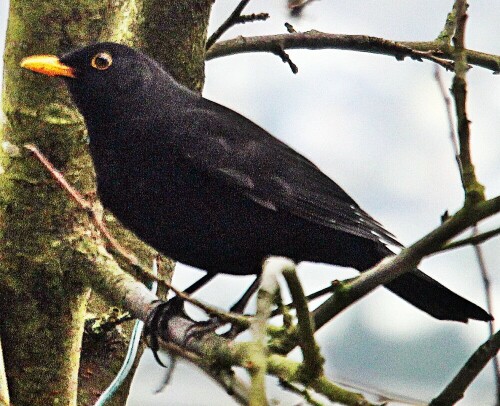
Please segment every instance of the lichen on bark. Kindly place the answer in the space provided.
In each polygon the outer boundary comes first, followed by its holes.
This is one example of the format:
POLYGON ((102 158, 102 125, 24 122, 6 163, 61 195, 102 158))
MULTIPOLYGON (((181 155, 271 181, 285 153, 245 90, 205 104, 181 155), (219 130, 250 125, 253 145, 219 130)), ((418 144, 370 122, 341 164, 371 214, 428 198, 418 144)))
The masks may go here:
MULTIPOLYGON (((126 0, 116 2, 84 0, 37 1, 36 6, 28 0, 11 0, 5 54, 3 109, 6 120, 0 132, 0 312, 2 316, 0 331, 12 404, 46 405, 55 403, 72 405, 77 403, 77 378, 83 322, 88 291, 80 276, 93 263, 74 250, 73 240, 90 226, 86 214, 79 210, 39 163, 22 148, 25 143, 34 143, 79 191, 91 198, 95 196, 93 172, 87 149, 87 137, 82 119, 70 101, 62 81, 36 75, 19 68, 19 62, 25 56, 42 53, 60 54, 76 46, 99 40, 110 40, 137 45, 172 69, 174 75, 191 88, 201 89, 203 82, 204 44, 211 2, 168 1, 158 2, 126 0)), ((151 250, 140 244, 124 230, 119 232, 132 249, 140 251, 143 258, 151 255, 151 250)), ((120 230, 119 226, 112 226, 113 230, 120 230)))

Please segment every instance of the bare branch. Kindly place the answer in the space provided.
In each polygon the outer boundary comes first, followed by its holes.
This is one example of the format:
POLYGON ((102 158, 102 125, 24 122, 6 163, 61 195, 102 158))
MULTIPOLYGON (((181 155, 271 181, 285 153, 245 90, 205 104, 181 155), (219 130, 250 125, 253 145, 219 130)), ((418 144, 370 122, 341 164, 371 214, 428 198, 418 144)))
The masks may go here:
POLYGON ((461 247, 468 245, 477 245, 482 243, 496 236, 500 235, 500 227, 483 233, 473 235, 472 237, 466 238, 448 243, 439 249, 439 251, 444 251, 461 247))
POLYGON ((24 145, 24 147, 33 153, 38 160, 42 163, 53 177, 70 195, 75 202, 89 213, 95 225, 107 239, 111 245, 113 249, 117 251, 120 255, 127 259, 132 265, 138 265, 139 262, 136 256, 130 253, 110 234, 98 213, 94 209, 91 203, 85 200, 81 194, 68 183, 64 177, 35 146, 31 144, 24 145))
POLYGON ((445 87, 440 73, 439 67, 435 66, 434 72, 434 76, 438 85, 439 89, 445 105, 449 127, 449 136, 450 140, 458 167, 462 185, 464 185, 463 175, 463 171, 460 157, 459 152, 459 147, 457 138, 453 123, 454 123, 451 100, 445 87))
MULTIPOLYGON (((465 245, 473 245, 475 253, 480 269, 484 287, 488 313, 493 315, 492 299, 489 274, 484 259, 483 253, 480 244, 490 238, 500 233, 500 228, 481 234, 478 233, 478 229, 477 224, 473 226, 473 233, 472 237, 451 243, 444 246, 441 250, 454 248, 465 245)), ((463 188, 467 192, 467 186, 457 137, 454 129, 451 102, 440 75, 439 69, 436 65, 435 70, 435 78, 437 82, 446 108, 449 126, 449 135, 457 163, 463 188)), ((454 3, 452 12, 447 16, 447 22, 443 31, 440 36, 444 40, 449 42, 453 33, 457 28, 457 13, 464 12, 463 5, 458 1, 454 3)), ((493 364, 496 383, 497 399, 500 399, 500 367, 498 357, 494 355, 493 360, 493 364)), ((494 320, 489 320, 489 327, 490 337, 493 336, 495 329, 494 320)), ((463 41, 463 33, 464 27, 459 28, 460 41, 463 41)), ((458 68, 456 76, 460 75, 458 68)), ((464 48, 462 42, 462 50, 464 48)), ((465 76, 465 72, 461 72, 465 76)))
POLYGON ((457 16, 457 3, 454 3, 452 10, 448 15, 443 29, 438 36, 437 40, 442 42, 443 44, 450 45, 453 35, 456 29, 457 21, 456 14, 457 16))
MULTIPOLYGON (((447 45, 443 45, 441 41, 416 42, 398 41, 387 40, 382 38, 360 35, 329 34, 314 30, 302 33, 293 33, 274 35, 247 37, 240 36, 233 39, 218 42, 211 47, 206 56, 207 60, 230 55, 252 52, 273 52, 280 46, 283 50, 292 49, 308 49, 312 50, 329 49, 340 49, 392 56, 401 61, 407 57, 419 61, 425 59, 436 63, 449 70, 454 70, 454 47, 447 45)), ((465 50, 468 63, 489 69, 496 73, 500 73, 500 56, 469 50, 465 50)))
POLYGON ((298 72, 298 68, 296 64, 292 61, 288 53, 286 53, 282 47, 278 47, 271 53, 273 53, 281 58, 282 62, 287 63, 291 69, 292 73, 297 74, 298 72))
MULTIPOLYGON (((482 247, 478 244, 473 244, 474 250, 480 269, 485 292, 488 313, 494 315, 491 287, 490 276, 486 264, 483 253, 482 247)), ((500 369, 498 357, 496 354, 492 358, 496 387, 497 398, 500 402, 500 369)), ((488 324, 489 328, 490 337, 494 336, 495 329, 495 325, 494 320, 490 320, 488 324)), ((473 227, 473 236, 478 236, 478 230, 477 225, 473 227)))
POLYGON ((213 33, 207 41, 206 46, 206 50, 210 49, 213 45, 228 29, 237 24, 243 24, 247 22, 260 21, 265 20, 269 18, 269 14, 265 13, 254 14, 248 15, 241 15, 241 13, 246 6, 250 0, 242 0, 235 9, 219 28, 213 33))
POLYGON ((473 209, 463 208, 440 226, 409 247, 404 249, 396 256, 384 259, 379 264, 347 283, 341 284, 333 296, 328 299, 313 312, 316 328, 320 328, 329 320, 381 284, 385 284, 416 267, 421 259, 436 252, 451 238, 477 223, 479 221, 500 211, 500 196, 493 199, 478 203, 473 209))
POLYGON ((464 392, 492 357, 498 353, 500 346, 500 331, 496 333, 480 346, 468 360, 455 377, 439 396, 438 396, 431 401, 430 406, 445 406, 452 405, 459 401, 464 396, 464 392))
POLYGON ((455 75, 453 80, 452 91, 455 101, 459 146, 459 158, 463 184, 465 195, 465 204, 474 204, 485 199, 484 186, 478 182, 471 156, 470 149, 470 135, 469 120, 467 116, 466 107, 467 90, 466 75, 468 68, 464 42, 465 32, 465 28, 467 17, 466 11, 467 7, 466 0, 457 0, 455 4, 456 6, 456 16, 457 24, 453 40, 454 44, 455 75))
POLYGON ((283 270, 283 274, 287 282, 292 298, 293 304, 297 312, 299 343, 302 351, 304 363, 303 372, 312 378, 318 377, 323 371, 324 360, 320 353, 314 337, 315 328, 308 307, 305 295, 299 280, 297 276, 295 268, 283 270))

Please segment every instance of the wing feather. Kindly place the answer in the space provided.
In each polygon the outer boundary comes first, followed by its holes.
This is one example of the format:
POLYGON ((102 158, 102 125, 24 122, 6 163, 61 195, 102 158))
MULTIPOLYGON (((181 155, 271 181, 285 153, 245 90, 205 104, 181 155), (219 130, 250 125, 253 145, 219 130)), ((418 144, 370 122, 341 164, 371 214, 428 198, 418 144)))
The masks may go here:
POLYGON ((205 99, 200 99, 200 108, 183 112, 185 125, 181 137, 174 145, 176 152, 191 163, 193 167, 233 188, 258 204, 271 210, 285 210, 294 215, 322 226, 349 233, 367 239, 400 245, 392 234, 359 207, 357 203, 339 186, 310 161, 283 143, 249 120, 235 112, 205 99))

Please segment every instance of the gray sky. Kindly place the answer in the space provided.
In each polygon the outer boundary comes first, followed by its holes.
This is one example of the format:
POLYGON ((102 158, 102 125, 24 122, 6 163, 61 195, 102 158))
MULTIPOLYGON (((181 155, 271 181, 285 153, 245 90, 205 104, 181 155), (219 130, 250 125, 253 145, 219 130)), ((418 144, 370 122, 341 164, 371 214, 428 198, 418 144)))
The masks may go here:
MULTIPOLYGON (((406 244, 410 244, 437 226, 444 210, 456 211, 462 203, 462 192, 448 134, 448 125, 443 103, 433 76, 433 66, 430 62, 398 61, 391 57, 342 51, 289 51, 290 56, 299 69, 297 76, 275 55, 249 53, 207 62, 205 96, 244 114, 308 157, 352 195, 363 208, 380 221, 406 244)), ((436 321, 380 288, 330 323, 318 335, 330 376, 426 400, 437 393, 487 335, 487 325, 472 321, 468 325, 436 321)), ((439 33, 453 1, 429 0, 395 2, 387 0, 354 2, 345 0, 312 2, 300 20, 290 19, 281 1, 253 0, 246 12, 270 12, 271 19, 234 28, 225 36, 285 33, 284 22, 289 21, 299 32, 314 29, 336 33, 367 34, 397 40, 431 40, 439 33)), ((481 68, 473 68, 469 73, 469 116, 472 122, 472 150, 479 178, 486 185, 488 197, 500 194, 500 144, 498 140, 500 101, 500 78, 481 68)), ((472 250, 466 248, 426 259, 420 268, 458 293, 481 305, 484 299, 479 272, 472 250)), ((500 2, 472 2, 469 11, 467 45, 473 49, 500 54, 499 30, 500 2)), ((131 405, 143 405, 161 401, 177 404, 226 404, 213 395, 203 396, 205 385, 189 368, 182 366, 172 386, 149 403, 143 393, 131 405), (199 382, 191 391, 184 391, 181 383, 199 382), (192 392, 192 402, 184 398, 192 392)), ((252 279, 220 276, 199 294, 205 301, 229 307, 252 279)), ((355 275, 350 271, 323 265, 303 264, 300 275, 308 292, 326 285, 330 280, 355 275)), ((493 379, 489 365, 468 392, 462 405, 493 404, 493 379)), ((484 244, 487 265, 493 276, 494 293, 499 289, 499 238, 484 244)), ((216 0, 212 21, 212 30, 221 23, 236 2, 227 0, 216 0)), ((202 272, 179 266, 175 279, 179 287, 186 286, 202 272)), ((0 2, 0 32, 5 30, 6 2, 0 2)), ((154 384, 150 378, 156 368, 147 363, 147 382, 154 384)), ((499 218, 484 224, 484 230, 499 225, 499 218)), ((447 85, 451 84, 451 74, 442 72, 447 85)), ((500 309, 499 295, 494 296, 495 309, 500 309)))

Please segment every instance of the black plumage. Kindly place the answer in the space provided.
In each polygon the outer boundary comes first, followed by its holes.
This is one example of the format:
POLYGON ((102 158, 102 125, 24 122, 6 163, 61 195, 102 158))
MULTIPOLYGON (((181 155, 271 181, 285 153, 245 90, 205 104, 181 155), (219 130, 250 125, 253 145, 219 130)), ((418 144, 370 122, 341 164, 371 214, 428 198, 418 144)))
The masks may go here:
MULTIPOLYGON (((385 244, 398 244, 393 235, 360 208, 358 204, 311 162, 249 120, 234 111, 208 100, 180 85, 157 63, 143 54, 125 46, 111 43, 100 43, 76 50, 61 57, 58 63, 71 70, 58 74, 65 78, 74 101, 85 119, 90 138, 90 149, 97 176, 98 192, 104 206, 142 239, 163 253, 181 262, 203 269, 209 274, 259 274, 263 259, 271 255, 285 256, 297 261, 315 261, 366 270, 391 253, 385 244)), ((386 287, 415 306, 439 319, 465 321, 469 319, 490 320, 491 316, 479 307, 454 293, 417 269, 392 281, 386 287)))

